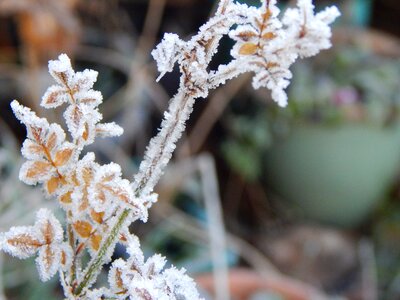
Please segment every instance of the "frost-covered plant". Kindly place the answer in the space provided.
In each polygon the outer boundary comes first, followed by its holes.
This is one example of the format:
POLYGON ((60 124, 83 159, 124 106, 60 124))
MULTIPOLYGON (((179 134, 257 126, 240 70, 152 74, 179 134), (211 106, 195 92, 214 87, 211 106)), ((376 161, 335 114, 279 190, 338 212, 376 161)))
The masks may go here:
POLYGON ((66 54, 59 56, 58 60, 49 62, 49 70, 56 83, 46 91, 41 104, 46 108, 54 108, 67 104, 64 115, 69 134, 68 138, 61 126, 40 117, 14 100, 11 105, 16 117, 27 127, 27 138, 23 144, 22 153, 27 160, 21 168, 20 179, 30 185, 43 184, 46 195, 57 199, 65 212, 67 224, 65 230, 53 214, 48 209, 40 209, 36 216, 36 222, 33 226, 12 228, 0 236, 0 248, 6 252, 20 258, 27 258, 35 255, 40 278, 44 281, 59 273, 66 299, 199 299, 194 283, 184 272, 173 267, 164 270, 165 259, 156 255, 145 260, 137 239, 127 228, 135 220, 147 221, 147 211, 157 198, 153 190, 171 157, 177 141, 182 134, 196 98, 207 96, 209 90, 244 72, 254 72, 253 83, 254 88, 265 87, 271 90, 273 99, 281 106, 285 106, 287 97, 284 91, 291 76, 289 67, 299 57, 309 57, 330 46, 331 31, 328 25, 340 14, 334 6, 315 15, 311 0, 299 0, 297 8, 288 10, 280 21, 276 0, 263 1, 258 8, 236 3, 230 0, 221 0, 216 13, 187 43, 174 34, 166 34, 161 42, 152 53, 162 77, 166 72, 170 72, 177 62, 182 73, 178 92, 172 99, 161 126, 160 132, 151 140, 138 173, 132 182, 122 178, 120 166, 114 163, 103 165, 96 163, 94 153, 88 153, 81 158, 83 148, 94 142, 95 138, 122 135, 122 128, 113 123, 101 123, 102 117, 97 108, 102 101, 101 93, 92 89, 98 73, 90 69, 75 73, 66 54), (223 35, 228 35, 236 42, 231 52, 232 62, 210 71, 208 66, 223 35), (109 274, 109 287, 90 289, 105 263, 110 262, 116 243, 125 245, 129 256, 128 260, 118 259, 113 262, 109 274), (86 265, 81 261, 86 250, 91 257, 86 265))

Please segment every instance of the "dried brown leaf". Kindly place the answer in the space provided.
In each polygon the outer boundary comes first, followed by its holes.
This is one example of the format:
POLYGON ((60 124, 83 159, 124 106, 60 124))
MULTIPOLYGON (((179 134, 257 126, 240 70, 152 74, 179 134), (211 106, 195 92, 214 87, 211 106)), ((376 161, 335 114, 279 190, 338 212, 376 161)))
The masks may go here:
POLYGON ((54 164, 57 166, 62 166, 66 164, 69 161, 72 156, 74 152, 74 149, 72 148, 66 148, 56 152, 54 160, 54 164))
POLYGON ((264 39, 270 40, 276 37, 276 34, 272 32, 267 32, 263 34, 262 37, 264 39))
POLYGON ((40 180, 42 176, 43 177, 46 176, 52 171, 53 167, 50 162, 44 161, 35 161, 31 162, 27 162, 30 163, 25 171, 25 177, 29 180, 40 180))
POLYGON ((122 273, 119 268, 117 268, 115 274, 115 282, 118 288, 123 289, 124 286, 122 278, 122 273))
POLYGON ((48 220, 43 227, 41 229, 46 244, 51 244, 54 238, 54 231, 52 225, 48 220))
POLYGON ((56 89, 58 90, 51 91, 50 93, 46 93, 46 94, 42 101, 42 105, 51 107, 57 105, 57 106, 61 104, 62 103, 60 100, 60 96, 66 92, 60 89, 56 89))
POLYGON ((51 195, 52 194, 56 191, 58 187, 60 182, 60 178, 58 177, 52 177, 51 179, 46 182, 46 188, 47 192, 51 195))
POLYGON ((49 152, 53 150, 56 145, 57 141, 57 134, 54 132, 52 132, 49 136, 47 140, 46 145, 45 145, 47 149, 49 152))
POLYGON ((9 239, 7 239, 7 243, 15 247, 23 249, 32 248, 37 248, 43 245, 36 239, 27 234, 21 234, 9 239))
POLYGON ((255 54, 258 48, 258 46, 256 44, 252 43, 246 43, 242 45, 239 50, 239 54, 244 55, 251 55, 255 54))
POLYGON ((29 140, 28 139, 25 143, 24 141, 24 146, 26 149, 30 154, 39 155, 44 155, 44 150, 42 146, 33 141, 29 140))
POLYGON ((90 214, 92 218, 95 222, 100 224, 103 223, 104 212, 96 212, 96 211, 92 209, 90 213, 90 214))
POLYGON ((84 131, 82 135, 82 138, 86 141, 88 140, 89 134, 89 127, 87 123, 85 122, 84 128, 85 127, 84 131))
POLYGON ((72 191, 70 191, 64 194, 59 198, 60 202, 65 203, 63 204, 68 204, 72 202, 71 194, 72 196, 72 191))
POLYGON ((91 236, 90 241, 91 247, 97 252, 100 247, 100 245, 102 240, 102 236, 99 234, 95 234, 91 236))
POLYGON ((239 38, 244 41, 247 42, 250 38, 258 36, 257 35, 257 33, 252 31, 241 31, 243 32, 239 32, 236 36, 238 38, 239 38))
POLYGON ((92 226, 89 222, 85 221, 76 221, 73 225, 74 228, 77 233, 83 238, 88 238, 90 235, 92 231, 92 226))

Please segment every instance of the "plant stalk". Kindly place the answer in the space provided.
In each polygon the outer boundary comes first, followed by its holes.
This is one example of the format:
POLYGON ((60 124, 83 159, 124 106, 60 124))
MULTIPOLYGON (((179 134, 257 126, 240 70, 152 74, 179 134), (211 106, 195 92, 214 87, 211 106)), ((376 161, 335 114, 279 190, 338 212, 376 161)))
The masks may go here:
POLYGON ((82 281, 75 290, 74 294, 78 296, 81 294, 85 287, 91 283, 93 278, 97 275, 98 271, 102 266, 104 257, 109 249, 114 244, 118 237, 120 231, 128 217, 131 211, 130 209, 124 209, 120 216, 119 215, 118 220, 112 229, 104 244, 103 244, 94 260, 90 264, 85 275, 84 276, 82 281))

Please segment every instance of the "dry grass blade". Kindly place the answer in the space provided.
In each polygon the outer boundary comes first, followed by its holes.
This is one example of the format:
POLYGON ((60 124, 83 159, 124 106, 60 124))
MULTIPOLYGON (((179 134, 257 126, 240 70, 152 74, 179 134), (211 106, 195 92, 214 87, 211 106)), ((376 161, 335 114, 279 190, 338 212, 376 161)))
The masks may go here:
POLYGON ((228 276, 228 265, 226 256, 227 252, 225 238, 225 232, 221 202, 219 195, 218 182, 216 174, 215 164, 213 158, 208 154, 204 154, 197 158, 199 173, 200 171, 204 201, 207 214, 208 226, 208 232, 210 241, 211 255, 213 261, 214 275, 214 284, 216 288, 216 295, 215 300, 229 300, 230 298, 228 276))

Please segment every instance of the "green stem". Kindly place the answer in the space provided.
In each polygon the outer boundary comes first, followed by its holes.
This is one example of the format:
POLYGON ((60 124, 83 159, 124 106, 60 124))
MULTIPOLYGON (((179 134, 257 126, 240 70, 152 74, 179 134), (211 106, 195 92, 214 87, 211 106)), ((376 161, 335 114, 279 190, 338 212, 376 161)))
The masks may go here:
MULTIPOLYGON (((71 223, 68 226, 68 237, 69 245, 70 245, 73 252, 74 254, 75 252, 75 238, 71 223)), ((69 284, 73 284, 72 283, 76 278, 76 266, 75 262, 73 262, 70 269, 71 281, 69 284)))
POLYGON ((105 242, 102 246, 97 254, 96 258, 90 264, 82 281, 75 290, 74 293, 75 295, 79 296, 87 285, 89 285, 93 278, 96 276, 98 271, 103 264, 104 257, 109 249, 115 242, 118 237, 120 231, 122 227, 129 215, 131 210, 129 209, 125 209, 118 218, 118 220, 114 226, 111 230, 109 235, 105 242))

